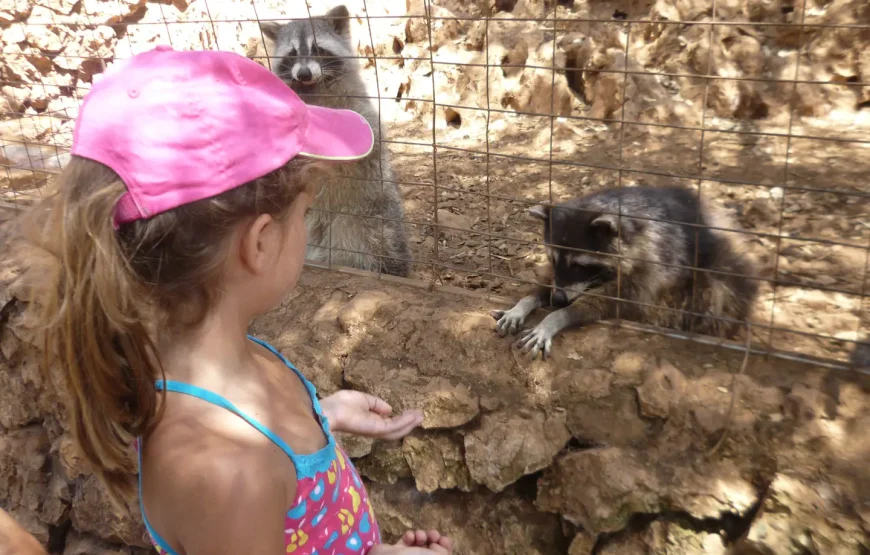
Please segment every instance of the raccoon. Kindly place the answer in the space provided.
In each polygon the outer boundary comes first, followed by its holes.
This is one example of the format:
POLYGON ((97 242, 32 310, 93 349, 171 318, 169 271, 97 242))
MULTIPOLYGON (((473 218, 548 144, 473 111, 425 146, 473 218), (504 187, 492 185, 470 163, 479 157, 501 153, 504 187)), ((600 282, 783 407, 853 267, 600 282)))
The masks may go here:
POLYGON ((863 372, 870 372, 870 336, 866 336, 864 340, 856 343, 850 356, 850 364, 853 368, 863 372))
POLYGON ((701 203, 693 191, 680 187, 644 187, 608 189, 550 207, 541 205, 530 208, 528 214, 544 222, 544 238, 547 245, 549 279, 553 287, 540 286, 537 292, 522 299, 510 310, 492 312, 499 335, 515 334, 534 310, 545 305, 560 308, 545 317, 536 327, 521 334, 516 344, 535 359, 540 351, 544 359, 550 355, 553 338, 564 329, 616 317, 618 292, 619 317, 663 327, 690 329, 703 334, 733 338, 749 316, 758 288, 750 258, 737 252, 734 244, 721 233, 703 226, 725 227, 721 213, 701 203), (726 275, 692 269, 730 272, 726 275), (718 320, 704 316, 727 318, 734 322, 718 320))
POLYGON ((405 226, 403 201, 386 150, 381 148, 378 111, 369 98, 360 73, 349 30, 349 11, 342 4, 321 16, 306 20, 295 20, 282 25, 278 22, 261 22, 260 27, 264 36, 273 43, 271 58, 272 71, 288 84, 305 102, 326 107, 353 110, 367 119, 375 134, 374 148, 370 156, 360 161, 332 166, 322 184, 321 191, 306 219, 310 237, 307 259, 320 262, 328 260, 330 253, 326 247, 332 246, 331 261, 336 264, 405 277, 410 273, 410 254, 405 226))

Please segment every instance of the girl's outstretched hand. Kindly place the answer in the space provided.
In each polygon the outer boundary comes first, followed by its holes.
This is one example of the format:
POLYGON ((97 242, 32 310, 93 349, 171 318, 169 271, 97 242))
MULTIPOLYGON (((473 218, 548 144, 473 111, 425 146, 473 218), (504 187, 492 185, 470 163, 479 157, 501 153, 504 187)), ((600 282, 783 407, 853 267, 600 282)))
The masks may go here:
POLYGON ((404 535, 402 539, 394 545, 377 545, 372 548, 369 555, 452 555, 453 551, 453 545, 451 540, 447 537, 441 535, 437 530, 431 530, 427 532, 422 530, 409 530, 404 535))
POLYGON ((392 407, 381 398, 358 391, 348 390, 341 390, 321 400, 320 404, 329 422, 332 431, 341 432, 380 439, 391 440, 402 438, 423 422, 423 413, 418 410, 406 411, 399 416, 391 417, 392 407))

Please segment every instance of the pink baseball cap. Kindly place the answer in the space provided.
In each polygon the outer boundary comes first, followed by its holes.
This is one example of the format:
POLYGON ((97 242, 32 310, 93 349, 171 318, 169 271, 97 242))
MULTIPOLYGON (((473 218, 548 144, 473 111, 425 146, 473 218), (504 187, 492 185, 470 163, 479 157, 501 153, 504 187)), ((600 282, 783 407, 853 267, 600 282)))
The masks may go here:
POLYGON ((366 119, 356 112, 306 105, 286 83, 264 67, 240 55, 218 51, 176 51, 167 46, 159 46, 108 69, 95 82, 85 98, 76 123, 71 154, 105 164, 119 175, 128 189, 116 207, 114 226, 152 216, 192 202, 212 197, 278 169, 298 155, 324 160, 351 161, 365 158, 373 149, 374 135, 366 119))

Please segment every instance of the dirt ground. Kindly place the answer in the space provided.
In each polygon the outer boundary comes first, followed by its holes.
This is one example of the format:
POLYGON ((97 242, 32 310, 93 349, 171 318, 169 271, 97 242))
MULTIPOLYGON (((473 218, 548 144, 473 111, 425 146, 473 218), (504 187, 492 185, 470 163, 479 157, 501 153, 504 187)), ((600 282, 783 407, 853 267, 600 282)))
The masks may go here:
MULTIPOLYGON (((629 125, 621 138, 618 124, 571 123, 570 147, 577 152, 567 162, 550 164, 548 118, 512 116, 504 127, 520 130, 507 136, 493 132, 487 158, 485 134, 459 128, 442 140, 433 164, 432 148, 391 144, 399 180, 416 184, 403 186, 409 220, 423 225, 412 225, 416 277, 476 290, 485 290, 512 297, 523 295, 534 280, 534 267, 545 262, 540 225, 522 212, 535 203, 560 201, 612 186, 681 184, 698 191, 705 200, 727 210, 735 224, 733 237, 743 242, 755 260, 761 287, 753 318, 757 345, 846 361, 862 326, 868 330, 866 274, 870 239, 870 214, 866 197, 870 190, 865 177, 870 170, 867 145, 816 140, 775 137, 740 136, 729 133, 705 132, 702 154, 700 133, 663 129, 652 132, 629 125), (706 177, 692 180, 626 171, 602 169, 618 167, 621 142, 625 167, 665 174, 706 177), (438 210, 440 224, 468 231, 441 231, 436 257, 433 213, 438 210), (788 186, 820 191, 782 189, 787 148, 789 153, 788 186), (450 148, 466 148, 476 153, 459 152, 450 148), (437 167, 437 188, 434 184, 434 163, 437 167)), ((425 140, 425 135, 394 127, 389 134, 398 141, 425 140)))

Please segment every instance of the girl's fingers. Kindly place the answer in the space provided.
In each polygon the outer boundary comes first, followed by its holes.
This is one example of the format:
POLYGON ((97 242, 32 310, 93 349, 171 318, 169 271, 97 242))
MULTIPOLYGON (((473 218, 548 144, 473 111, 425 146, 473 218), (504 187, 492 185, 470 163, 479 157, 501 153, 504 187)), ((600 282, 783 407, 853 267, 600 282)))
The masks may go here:
POLYGON ((398 439, 405 436, 422 423, 422 414, 415 414, 412 412, 404 413, 400 416, 389 420, 383 420, 378 431, 379 437, 391 440, 398 439))
POLYGON ((412 530, 408 530, 404 534, 400 543, 404 543, 404 545, 409 546, 414 546, 415 542, 415 532, 412 530))
POLYGON ((384 400, 378 397, 368 394, 363 394, 368 402, 369 410, 377 414, 384 415, 389 415, 392 411, 392 407, 384 400))
POLYGON ((451 539, 446 536, 442 536, 437 530, 432 529, 428 531, 420 530, 410 530, 406 531, 401 540, 396 545, 400 546, 425 548, 434 553, 450 555, 453 550, 453 544, 451 539))
POLYGON ((415 531, 416 546, 423 547, 428 546, 427 535, 426 531, 420 530, 415 531))

